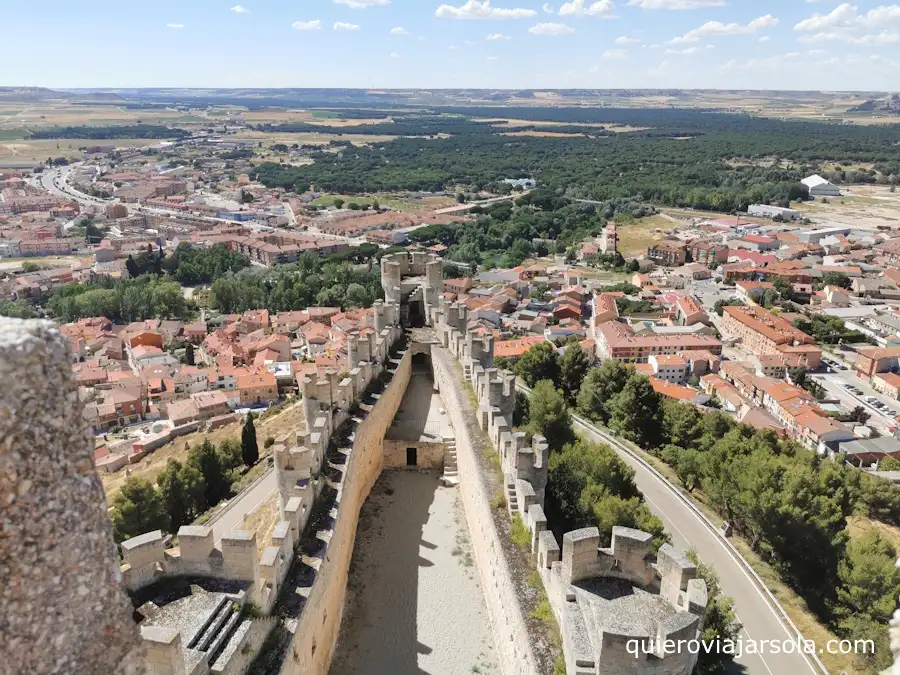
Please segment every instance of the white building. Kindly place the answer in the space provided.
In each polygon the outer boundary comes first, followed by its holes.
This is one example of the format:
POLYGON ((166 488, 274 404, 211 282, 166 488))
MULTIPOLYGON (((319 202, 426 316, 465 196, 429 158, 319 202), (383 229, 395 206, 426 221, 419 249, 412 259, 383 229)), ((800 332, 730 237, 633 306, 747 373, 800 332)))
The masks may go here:
POLYGON ((802 180, 801 183, 807 186, 811 197, 834 196, 841 196, 841 193, 837 186, 818 175, 815 174, 802 180))
POLYGON ((748 214, 752 216, 770 218, 774 219, 777 215, 786 221, 797 221, 802 219, 804 215, 800 212, 789 208, 760 204, 751 204, 748 208, 748 214))

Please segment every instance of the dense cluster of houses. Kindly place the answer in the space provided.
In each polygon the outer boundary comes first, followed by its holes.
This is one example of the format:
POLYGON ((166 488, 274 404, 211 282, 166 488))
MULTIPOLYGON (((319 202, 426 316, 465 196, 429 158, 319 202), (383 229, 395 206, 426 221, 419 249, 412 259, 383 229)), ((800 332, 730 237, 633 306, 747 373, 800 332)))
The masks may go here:
POLYGON ((267 407, 295 394, 304 375, 323 377, 341 372, 350 338, 359 343, 361 354, 374 334, 373 309, 344 312, 338 307, 312 307, 307 310, 270 314, 266 309, 219 317, 212 323, 201 320, 189 323, 156 319, 117 326, 104 317, 86 318, 60 327, 72 345, 74 371, 88 424, 98 434, 96 459, 101 470, 115 470, 139 458, 174 437, 205 425, 214 426, 234 421, 236 410, 267 407))

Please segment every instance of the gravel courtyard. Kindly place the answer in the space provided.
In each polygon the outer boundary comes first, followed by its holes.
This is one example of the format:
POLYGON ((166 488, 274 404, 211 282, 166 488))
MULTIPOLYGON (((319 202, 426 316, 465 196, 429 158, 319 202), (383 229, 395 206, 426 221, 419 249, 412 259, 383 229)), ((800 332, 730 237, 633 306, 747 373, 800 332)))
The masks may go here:
POLYGON ((369 675, 377 673, 396 675, 459 675, 467 673, 499 674, 484 601, 471 554, 466 524, 456 488, 440 488, 437 472, 384 471, 363 508, 349 578, 348 601, 331 675, 369 675))

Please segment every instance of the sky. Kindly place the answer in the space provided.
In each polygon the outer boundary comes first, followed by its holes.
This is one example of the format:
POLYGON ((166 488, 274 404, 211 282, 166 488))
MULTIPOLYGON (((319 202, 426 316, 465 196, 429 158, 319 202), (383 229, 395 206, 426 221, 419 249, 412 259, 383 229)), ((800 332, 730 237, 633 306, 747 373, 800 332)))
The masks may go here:
POLYGON ((300 0, 170 0, 0 0, 5 62, 0 85, 69 88, 116 87, 577 88, 718 88, 731 89, 900 90, 900 5, 868 0, 846 3, 827 0, 446 0, 300 0))

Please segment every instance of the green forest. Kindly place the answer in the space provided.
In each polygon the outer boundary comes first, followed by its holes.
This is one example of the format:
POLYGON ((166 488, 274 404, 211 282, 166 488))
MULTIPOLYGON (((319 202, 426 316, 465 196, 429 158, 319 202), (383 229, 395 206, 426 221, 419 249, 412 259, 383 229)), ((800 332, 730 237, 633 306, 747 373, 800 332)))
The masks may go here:
POLYGON ((439 113, 404 116, 397 121, 345 127, 304 124, 259 125, 258 130, 275 132, 306 131, 340 134, 388 134, 402 137, 364 147, 348 147, 343 153, 314 152, 314 164, 298 167, 266 162, 257 167, 259 180, 267 185, 303 192, 312 185, 319 190, 348 194, 406 189, 439 192, 458 188, 487 189, 505 178, 533 177, 548 188, 571 197, 596 200, 629 199, 657 204, 730 212, 756 202, 782 204, 809 196, 799 181, 828 162, 872 162, 883 172, 882 181, 900 182, 900 169, 894 148, 900 141, 900 125, 858 127, 816 122, 778 120, 706 111, 591 108, 448 108, 439 113), (572 137, 505 136, 512 129, 476 118, 497 116, 500 109, 504 117, 565 123, 552 130, 572 133, 572 137), (622 134, 587 124, 624 124, 647 128, 622 134), (753 163, 763 158, 787 160, 791 168, 753 163))

